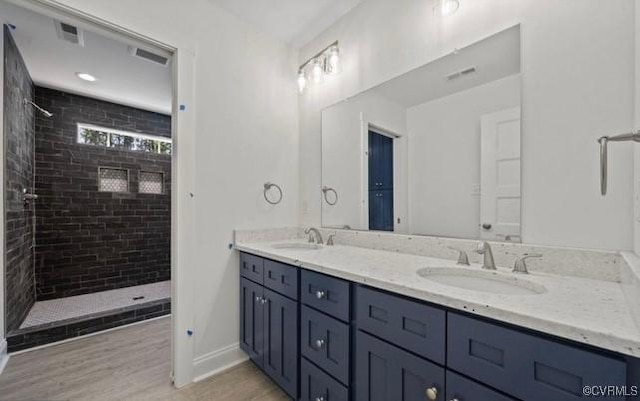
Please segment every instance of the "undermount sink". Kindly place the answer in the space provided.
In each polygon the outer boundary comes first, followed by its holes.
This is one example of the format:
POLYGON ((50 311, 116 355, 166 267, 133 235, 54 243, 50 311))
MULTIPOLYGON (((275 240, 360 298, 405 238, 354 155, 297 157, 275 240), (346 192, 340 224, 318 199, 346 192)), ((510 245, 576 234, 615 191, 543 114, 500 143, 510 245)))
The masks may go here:
POLYGON ((461 289, 494 294, 517 295, 530 295, 541 294, 547 291, 545 287, 514 275, 510 276, 499 272, 483 270, 472 270, 468 268, 424 268, 417 271, 418 275, 428 280, 444 285, 461 289))
POLYGON ((303 250, 318 250, 323 248, 323 245, 315 243, 282 243, 278 244, 273 244, 271 248, 278 249, 282 249, 303 250))

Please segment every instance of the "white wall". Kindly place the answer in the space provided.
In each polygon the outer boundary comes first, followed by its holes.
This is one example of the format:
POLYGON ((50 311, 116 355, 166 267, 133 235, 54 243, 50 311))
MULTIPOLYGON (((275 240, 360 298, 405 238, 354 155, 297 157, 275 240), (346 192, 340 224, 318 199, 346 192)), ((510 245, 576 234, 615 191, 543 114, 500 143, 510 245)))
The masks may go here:
MULTIPOLYGON (((368 128, 370 124, 404 139, 394 143, 394 173, 394 209, 395 217, 401 219, 402 225, 406 220, 408 203, 407 194, 406 166, 407 162, 406 147, 406 109, 401 105, 393 102, 372 91, 330 107, 322 112, 323 135, 322 140, 323 164, 322 168, 323 184, 336 190, 339 198, 337 204, 332 207, 323 201, 323 225, 328 227, 348 225, 354 229, 368 229, 368 164, 364 153, 368 146, 368 128)), ((328 200, 333 201, 332 194, 327 194, 328 200)), ((402 232, 401 227, 396 227, 396 231, 402 232)))
POLYGON ((418 234, 467 238, 479 238, 480 208, 480 195, 473 193, 473 186, 480 186, 480 120, 482 115, 520 106, 520 75, 514 75, 407 109, 407 128, 409 133, 410 213, 411 233, 418 234))
MULTIPOLYGON (((178 302, 193 304, 181 309, 191 315, 179 318, 195 329, 191 376, 203 375, 232 364, 245 356, 237 349, 239 324, 238 265, 237 253, 227 247, 232 241, 233 229, 296 225, 297 221, 298 195, 298 153, 296 71, 296 53, 286 46, 266 36, 205 0, 182 1, 178 0, 57 0, 62 4, 176 47, 183 52, 193 50, 195 75, 182 71, 183 84, 193 84, 195 102, 187 104, 187 113, 195 113, 193 143, 180 142, 181 136, 189 137, 188 132, 179 132, 176 152, 185 169, 178 171, 178 183, 193 180, 193 187, 182 185, 177 195, 182 213, 190 213, 191 221, 180 227, 178 240, 181 260, 189 262, 176 266, 187 283, 179 285, 178 302), (268 180, 283 186, 284 201, 278 206, 267 206, 262 196, 262 184, 268 180)), ((186 336, 186 330, 179 326, 178 336, 186 336)), ((180 364, 184 356, 179 355, 176 362, 180 364)), ((190 101, 181 97, 178 102, 190 101)))
POLYGON ((301 177, 301 221, 307 224, 320 224, 320 203, 317 194, 320 185, 321 139, 320 109, 426 63, 513 25, 521 22, 523 81, 523 133, 528 139, 523 142, 523 241, 528 243, 610 249, 632 249, 633 232, 632 148, 627 146, 612 146, 610 157, 610 192, 605 199, 599 195, 597 137, 628 131, 633 123, 634 79, 634 0, 597 0, 486 0, 462 1, 460 11, 448 18, 434 16, 432 0, 366 0, 301 50, 300 61, 304 60, 334 40, 339 40, 344 63, 342 74, 311 90, 300 98, 300 153, 304 166, 301 177))

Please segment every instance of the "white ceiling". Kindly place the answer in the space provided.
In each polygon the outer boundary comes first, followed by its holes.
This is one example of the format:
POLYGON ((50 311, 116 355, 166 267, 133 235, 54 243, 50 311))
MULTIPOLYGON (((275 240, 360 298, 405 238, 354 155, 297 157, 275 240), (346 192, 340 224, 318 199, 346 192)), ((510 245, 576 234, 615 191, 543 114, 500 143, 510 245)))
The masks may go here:
POLYGON ((415 106, 515 74, 520 73, 521 69, 520 30, 519 26, 515 26, 464 48, 459 49, 457 53, 448 55, 382 84, 372 90, 388 99, 407 107, 415 106), (476 72, 453 80, 445 78, 450 74, 473 66, 476 67, 476 72))
POLYGON ((260 30, 280 40, 297 48, 306 44, 344 15, 363 0, 208 0, 229 12, 260 30))
MULTIPOLYGON (((129 52, 129 44, 84 29, 85 46, 81 47, 58 39, 53 18, 4 2, 0 0, 0 21, 17 26, 12 33, 34 82, 39 85, 162 113, 170 114, 172 93, 171 74, 171 66, 164 67, 132 56, 129 52), (91 83, 78 79, 75 72, 86 72, 98 78, 97 82, 91 83)), ((147 48, 145 49, 161 54, 166 55, 162 50, 147 48)), ((76 25, 75 21, 64 21, 76 25)))

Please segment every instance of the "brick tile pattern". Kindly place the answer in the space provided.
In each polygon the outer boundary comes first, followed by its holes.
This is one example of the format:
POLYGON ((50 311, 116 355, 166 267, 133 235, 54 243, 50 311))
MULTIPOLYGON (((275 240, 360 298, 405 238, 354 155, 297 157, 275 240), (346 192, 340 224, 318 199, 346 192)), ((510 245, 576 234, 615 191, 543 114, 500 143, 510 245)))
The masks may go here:
POLYGON ((37 300, 45 300, 156 282, 170 279, 170 244, 171 156, 159 154, 114 149, 77 143, 77 123, 83 123, 132 132, 171 137, 171 117, 59 91, 35 86, 36 102, 54 114, 53 118, 36 117, 36 192, 39 196, 36 208, 36 239, 35 266, 37 300), (99 192, 99 171, 100 167, 129 170, 129 193, 99 192), (164 194, 139 193, 139 171, 164 173, 164 194))
POLYGON ((4 64, 5 79, 4 86, 4 126, 6 151, 5 162, 5 235, 6 259, 5 278, 6 300, 0 300, 6 302, 6 328, 8 332, 17 329, 35 301, 34 274, 34 264, 33 223, 34 205, 24 205, 22 190, 26 187, 29 191, 33 191, 34 129, 34 109, 24 104, 24 99, 33 100, 33 84, 24 62, 7 26, 3 30, 5 55, 4 64))

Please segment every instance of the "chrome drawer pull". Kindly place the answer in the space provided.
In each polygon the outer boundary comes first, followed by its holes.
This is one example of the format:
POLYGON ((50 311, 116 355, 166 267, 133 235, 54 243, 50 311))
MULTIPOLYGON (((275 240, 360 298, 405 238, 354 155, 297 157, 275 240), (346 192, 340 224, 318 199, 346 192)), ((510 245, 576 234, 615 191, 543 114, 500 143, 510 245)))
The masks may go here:
POLYGON ((325 345, 325 340, 321 339, 319 339, 315 341, 315 343, 316 347, 320 349, 324 347, 325 345))
POLYGON ((433 387, 426 389, 426 395, 428 400, 434 401, 437 399, 438 393, 437 388, 433 387))
POLYGON ((316 293, 316 298, 318 299, 322 299, 326 297, 326 292, 321 290, 318 290, 316 293))

